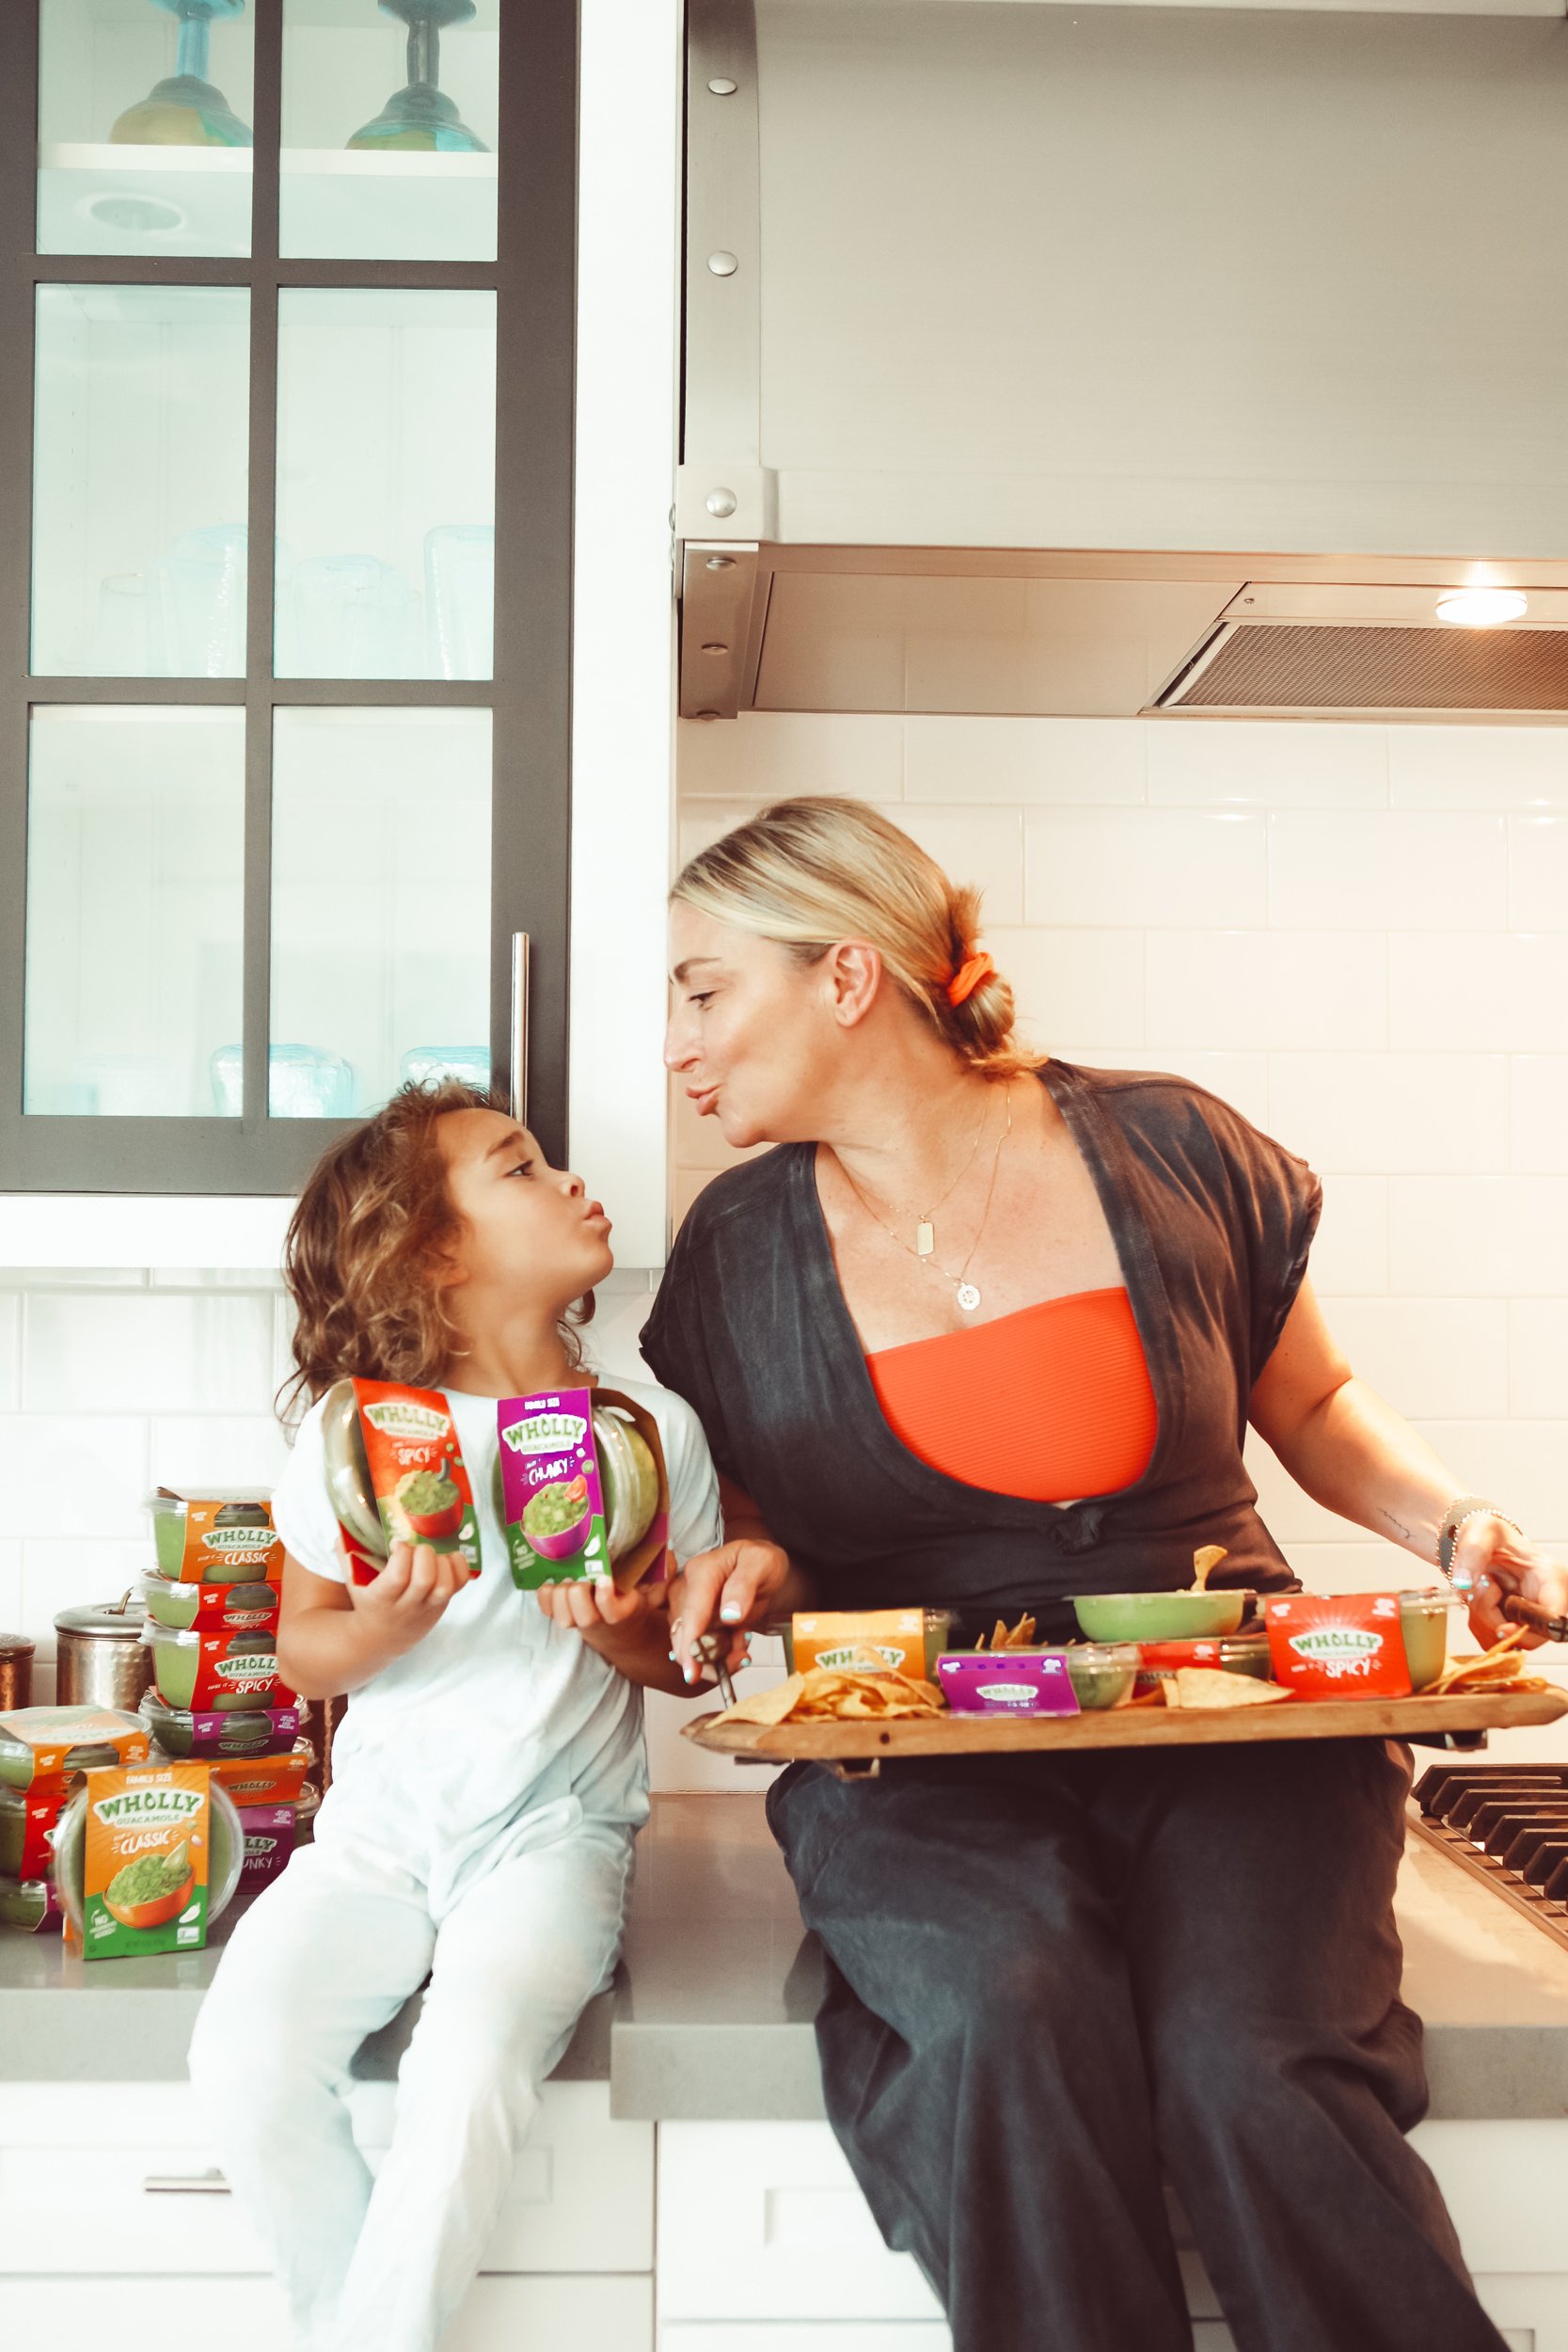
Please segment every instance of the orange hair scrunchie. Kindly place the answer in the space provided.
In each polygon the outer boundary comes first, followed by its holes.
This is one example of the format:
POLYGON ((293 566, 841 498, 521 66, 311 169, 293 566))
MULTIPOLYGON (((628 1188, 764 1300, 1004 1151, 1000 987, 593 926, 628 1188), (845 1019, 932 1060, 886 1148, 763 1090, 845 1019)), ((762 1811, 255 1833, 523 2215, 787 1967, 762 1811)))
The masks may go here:
POLYGON ((996 966, 989 952, 980 950, 968 956, 947 983, 946 993, 949 1004, 955 1009, 962 1005, 982 982, 995 974, 996 966))

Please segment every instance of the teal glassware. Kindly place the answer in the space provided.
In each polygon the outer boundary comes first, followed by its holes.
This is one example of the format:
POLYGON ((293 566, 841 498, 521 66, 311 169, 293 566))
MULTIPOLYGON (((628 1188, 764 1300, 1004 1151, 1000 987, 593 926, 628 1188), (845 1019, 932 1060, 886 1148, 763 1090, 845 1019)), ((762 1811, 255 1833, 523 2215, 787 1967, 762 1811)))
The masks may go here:
POLYGON ((150 0, 150 4, 180 20, 175 74, 157 83, 148 96, 121 113, 110 132, 110 143, 199 147, 251 147, 252 130, 235 115, 221 92, 208 81, 211 23, 242 16, 246 0, 150 0))
POLYGON ((471 21, 478 11, 473 0, 378 0, 382 12, 404 22, 409 27, 406 86, 391 95, 380 116, 356 133, 347 143, 349 149, 437 152, 488 152, 483 141, 465 125, 454 103, 439 87, 439 46, 441 30, 471 21))

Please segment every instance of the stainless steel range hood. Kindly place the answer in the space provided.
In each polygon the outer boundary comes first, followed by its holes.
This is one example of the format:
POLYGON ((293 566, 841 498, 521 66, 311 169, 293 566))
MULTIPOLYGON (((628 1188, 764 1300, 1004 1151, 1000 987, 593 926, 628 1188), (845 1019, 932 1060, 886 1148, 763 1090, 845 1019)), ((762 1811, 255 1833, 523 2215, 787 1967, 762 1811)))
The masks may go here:
POLYGON ((678 496, 683 714, 726 717, 742 708, 1559 721, 1568 708, 1568 24, 1556 20, 1068 7, 999 0, 690 0, 685 441, 678 496), (1526 612, 1496 628, 1449 628, 1435 613, 1442 592, 1481 584, 1524 590, 1526 612))

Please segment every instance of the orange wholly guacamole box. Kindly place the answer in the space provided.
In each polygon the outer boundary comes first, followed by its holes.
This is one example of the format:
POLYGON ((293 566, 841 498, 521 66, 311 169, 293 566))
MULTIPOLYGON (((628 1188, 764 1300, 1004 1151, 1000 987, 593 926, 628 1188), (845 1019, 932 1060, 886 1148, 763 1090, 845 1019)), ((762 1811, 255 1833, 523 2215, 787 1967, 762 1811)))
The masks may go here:
POLYGON ((1408 1695, 1413 1687, 1402 1637, 1399 1597, 1393 1594, 1323 1595, 1297 1594, 1264 1599, 1263 1612, 1274 1679, 1308 1698, 1408 1695))
POLYGON ((211 1807, 208 1768, 198 1763, 96 1771, 87 1776, 84 1837, 81 1931, 84 1958, 94 1959, 200 1947, 205 1943, 211 1852, 211 1807))

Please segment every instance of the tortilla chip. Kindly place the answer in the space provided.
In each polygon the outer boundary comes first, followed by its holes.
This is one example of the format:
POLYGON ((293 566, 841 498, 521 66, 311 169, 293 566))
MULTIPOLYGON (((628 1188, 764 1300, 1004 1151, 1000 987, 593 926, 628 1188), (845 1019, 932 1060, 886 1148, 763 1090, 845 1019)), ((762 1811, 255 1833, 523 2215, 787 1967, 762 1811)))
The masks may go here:
POLYGON ((786 1720, 794 1709, 804 1685, 805 1677, 798 1673, 772 1688, 751 1693, 723 1711, 717 1720, 723 1723, 753 1723, 764 1725, 775 1725, 786 1720))
POLYGON ((1202 1709, 1230 1708, 1274 1703, 1294 1695, 1284 1687, 1248 1676, 1208 1668, 1179 1668, 1162 1683, 1166 1704, 1171 1707, 1202 1709))
POLYGON ((1227 1548, 1211 1545, 1196 1549, 1193 1556, 1195 1583, 1201 1584, 1209 1574, 1228 1556, 1227 1548))
POLYGON ((775 1687, 739 1701, 714 1720, 722 1724, 753 1724, 772 1727, 792 1720, 881 1720, 944 1714, 946 1705, 933 1686, 887 1669, 875 1674, 841 1672, 816 1668, 793 1675, 775 1687))

